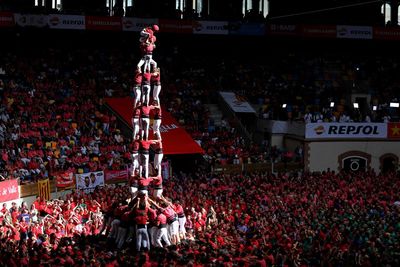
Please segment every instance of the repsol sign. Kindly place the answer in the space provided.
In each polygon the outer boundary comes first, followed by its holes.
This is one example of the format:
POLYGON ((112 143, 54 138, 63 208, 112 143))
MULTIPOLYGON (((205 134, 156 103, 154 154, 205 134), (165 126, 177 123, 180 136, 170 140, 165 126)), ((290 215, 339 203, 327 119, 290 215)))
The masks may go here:
POLYGON ((306 126, 306 132, 305 137, 309 139, 332 138, 387 138, 387 125, 384 123, 307 123, 306 126))
POLYGON ((357 135, 361 134, 366 135, 378 135, 379 133, 378 126, 362 125, 359 126, 349 125, 350 126, 344 125, 339 126, 333 125, 328 128, 328 134, 336 134, 357 135))

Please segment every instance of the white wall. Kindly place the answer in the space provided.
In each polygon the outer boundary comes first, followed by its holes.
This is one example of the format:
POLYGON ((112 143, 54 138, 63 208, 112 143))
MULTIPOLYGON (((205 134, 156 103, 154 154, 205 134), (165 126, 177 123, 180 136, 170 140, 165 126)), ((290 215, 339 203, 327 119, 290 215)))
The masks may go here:
POLYGON ((380 157, 385 154, 390 153, 397 155, 400 159, 400 141, 343 141, 331 141, 327 142, 309 142, 309 163, 308 167, 310 171, 322 171, 329 168, 338 172, 339 166, 338 156, 349 151, 358 151, 370 154, 371 156, 371 168, 375 169, 376 173, 380 171, 380 157))

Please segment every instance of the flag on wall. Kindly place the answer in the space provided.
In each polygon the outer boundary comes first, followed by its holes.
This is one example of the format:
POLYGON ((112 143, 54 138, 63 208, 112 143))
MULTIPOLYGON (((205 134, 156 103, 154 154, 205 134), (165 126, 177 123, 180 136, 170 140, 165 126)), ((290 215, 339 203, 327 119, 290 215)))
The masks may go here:
POLYGON ((50 189, 50 183, 49 179, 44 179, 46 180, 39 180, 38 183, 38 195, 41 199, 48 200, 50 199, 51 192, 50 189))

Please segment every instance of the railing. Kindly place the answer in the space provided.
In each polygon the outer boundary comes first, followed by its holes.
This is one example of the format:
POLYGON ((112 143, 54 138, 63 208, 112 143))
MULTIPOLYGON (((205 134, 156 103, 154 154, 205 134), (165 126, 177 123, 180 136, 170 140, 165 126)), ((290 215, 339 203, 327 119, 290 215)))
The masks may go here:
MULTIPOLYGON (((38 193, 38 184, 36 183, 33 183, 29 184, 24 184, 20 185, 20 196, 21 198, 30 196, 37 195, 38 193)), ((50 180, 51 192, 55 192, 56 190, 55 180, 50 180)))
POLYGON ((277 163, 264 163, 238 164, 218 165, 214 167, 214 172, 222 172, 231 174, 234 173, 241 173, 242 171, 249 172, 281 172, 299 170, 303 170, 303 165, 300 163, 284 163, 281 162, 277 163))

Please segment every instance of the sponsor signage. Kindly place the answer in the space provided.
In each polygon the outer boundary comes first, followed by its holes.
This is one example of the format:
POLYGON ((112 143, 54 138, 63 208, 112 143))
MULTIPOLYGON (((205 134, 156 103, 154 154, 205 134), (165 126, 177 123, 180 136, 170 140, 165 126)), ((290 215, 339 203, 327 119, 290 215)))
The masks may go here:
POLYGON ((52 14, 48 16, 48 22, 49 28, 56 29, 71 29, 84 30, 85 28, 85 16, 73 15, 66 15, 52 14))
POLYGON ((121 18, 115 17, 106 17, 90 16, 86 16, 85 22, 86 26, 86 29, 91 30, 104 30, 117 31, 121 31, 122 27, 121 18))
POLYGON ((373 32, 373 37, 374 39, 385 40, 400 40, 400 29, 394 28, 388 28, 374 27, 373 32))
POLYGON ((14 17, 16 24, 22 27, 37 27, 41 28, 47 26, 48 16, 46 15, 25 15, 17 13, 13 15, 15 16, 14 17))
POLYGON ((400 123, 395 123, 391 122, 387 124, 388 126, 388 138, 393 139, 400 139, 400 123))
POLYGON ((76 183, 77 189, 82 190, 86 192, 91 192, 98 186, 104 186, 104 173, 103 171, 99 171, 97 172, 92 172, 80 174, 76 174, 76 183))
POLYGON ((276 35, 288 35, 292 36, 294 35, 298 35, 299 29, 298 25, 290 24, 271 24, 266 26, 266 32, 267 34, 276 35))
POLYGON ((66 188, 74 186, 75 181, 74 180, 74 175, 72 171, 65 171, 56 175, 56 186, 59 188, 66 188))
POLYGON ((154 25, 154 24, 158 24, 158 19, 144 18, 137 18, 127 17, 123 17, 122 20, 122 30, 125 31, 130 31, 139 32, 144 29, 143 28, 154 25))
POLYGON ((19 198, 19 191, 17 178, 12 180, 8 180, 1 182, 0 183, 0 202, 4 202, 14 200, 19 198))
POLYGON ((192 21, 180 20, 171 20, 161 19, 159 20, 160 32, 177 33, 192 33, 193 31, 193 25, 192 21))
POLYGON ((7 12, 0 12, 0 28, 3 27, 11 27, 15 26, 14 17, 13 13, 7 12))
POLYGON ((336 30, 336 26, 332 25, 304 25, 302 28, 302 32, 304 37, 326 38, 336 38, 337 35, 336 30))
POLYGON ((228 35, 229 33, 229 25, 227 21, 194 21, 193 24, 193 34, 202 34, 221 35, 228 35))
POLYGON ((373 37, 373 28, 369 26, 361 26, 341 25, 337 25, 337 30, 336 28, 337 34, 337 38, 354 39, 372 39, 373 37))
POLYGON ((382 139, 387 138, 387 128, 386 123, 307 123, 306 126, 306 139, 317 139, 332 138, 336 139, 345 138, 345 139, 352 138, 375 138, 382 139))
MULTIPOLYGON (((179 124, 166 109, 162 108, 162 122, 160 128, 162 139, 163 148, 163 152, 165 155, 178 154, 204 154, 203 150, 193 139, 187 132, 184 128, 182 128, 179 124)), ((133 102, 133 98, 106 98, 107 104, 116 112, 120 115, 127 125, 131 126, 131 121, 133 102)), ((150 131, 150 138, 152 138, 152 131, 150 131)))
POLYGON ((257 36, 261 36, 265 34, 265 24, 263 23, 248 23, 234 22, 230 22, 229 27, 229 34, 236 35, 246 35, 257 36))
POLYGON ((118 181, 127 181, 128 179, 128 169, 124 169, 126 170, 105 170, 104 174, 105 178, 105 181, 111 181, 109 180, 118 181))
POLYGON ((235 93, 231 92, 219 92, 222 97, 224 100, 230 107, 234 112, 241 113, 256 113, 256 112, 250 104, 242 97, 236 95, 235 93))

